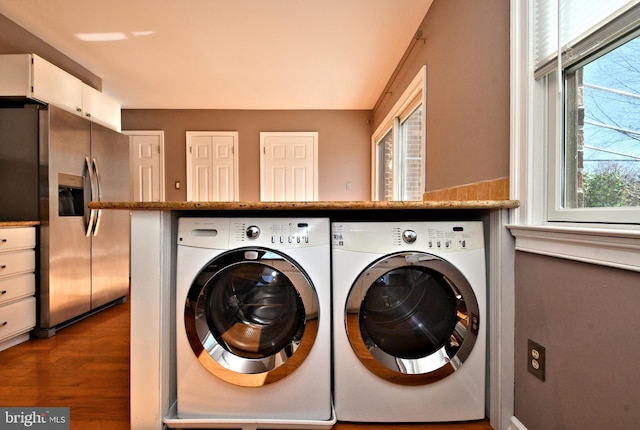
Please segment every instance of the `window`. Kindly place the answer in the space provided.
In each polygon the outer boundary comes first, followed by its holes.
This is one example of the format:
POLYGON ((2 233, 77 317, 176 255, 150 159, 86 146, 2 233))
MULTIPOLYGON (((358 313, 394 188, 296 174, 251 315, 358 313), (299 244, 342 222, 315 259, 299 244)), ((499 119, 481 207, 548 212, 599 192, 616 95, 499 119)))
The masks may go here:
POLYGON ((607 51, 601 56, 586 59, 584 63, 568 68, 565 72, 565 120, 564 206, 568 208, 607 208, 640 206, 640 37, 634 37, 619 46, 607 51))
POLYGON ((373 169, 374 175, 372 195, 373 199, 386 201, 397 200, 401 201, 422 200, 425 189, 425 144, 426 140, 425 125, 426 66, 423 68, 402 95, 373 136, 373 169))
POLYGON ((534 108, 541 113, 537 125, 547 127, 540 139, 547 142, 548 153, 547 166, 548 172, 546 221, 551 222, 598 223, 629 225, 640 225, 640 6, 634 1, 611 0, 607 2, 576 0, 536 0, 534 7, 534 23, 533 32, 535 65, 534 108))
POLYGON ((376 200, 386 201, 393 200, 394 191, 393 170, 393 130, 389 130, 376 144, 376 157, 377 163, 376 174, 377 178, 376 185, 376 200))
POLYGON ((630 71, 639 70, 638 55, 629 54, 636 49, 640 32, 640 1, 612 0, 534 0, 530 2, 512 2, 513 12, 511 66, 512 70, 511 165, 512 192, 522 205, 511 213, 510 233, 515 237, 516 250, 640 272, 640 207, 631 195, 638 185, 637 179, 628 182, 627 192, 622 184, 620 170, 638 171, 638 80, 630 71), (599 188, 616 192, 597 192, 599 188))

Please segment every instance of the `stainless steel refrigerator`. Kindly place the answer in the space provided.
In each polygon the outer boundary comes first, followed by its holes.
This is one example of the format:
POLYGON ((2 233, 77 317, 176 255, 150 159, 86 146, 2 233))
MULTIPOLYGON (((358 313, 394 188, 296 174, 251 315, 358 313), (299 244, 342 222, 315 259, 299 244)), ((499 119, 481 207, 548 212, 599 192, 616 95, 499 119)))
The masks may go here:
POLYGON ((130 222, 128 211, 93 211, 86 208, 90 200, 117 201, 130 201, 129 178, 129 140, 126 136, 56 107, 28 103, 14 107, 5 107, 0 107, 0 221, 39 220, 39 261, 37 301, 38 315, 35 336, 50 337, 58 329, 107 305, 125 300, 129 290, 129 254, 130 222))

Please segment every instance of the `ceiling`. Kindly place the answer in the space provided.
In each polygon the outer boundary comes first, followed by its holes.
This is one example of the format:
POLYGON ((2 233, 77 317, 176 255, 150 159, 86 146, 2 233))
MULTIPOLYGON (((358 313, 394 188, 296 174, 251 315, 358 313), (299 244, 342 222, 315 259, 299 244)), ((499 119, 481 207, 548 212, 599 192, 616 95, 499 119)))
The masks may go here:
POLYGON ((118 100, 124 108, 230 109, 372 109, 421 24, 432 0, 160 0, 0 0, 0 13, 15 22, 103 79, 103 92, 118 100))

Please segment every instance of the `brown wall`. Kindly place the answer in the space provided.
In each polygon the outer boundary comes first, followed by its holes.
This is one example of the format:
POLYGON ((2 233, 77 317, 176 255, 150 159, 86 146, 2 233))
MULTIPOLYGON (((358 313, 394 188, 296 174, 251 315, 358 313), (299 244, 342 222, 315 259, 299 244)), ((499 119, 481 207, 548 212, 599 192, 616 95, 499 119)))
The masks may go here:
POLYGON ((517 251, 515 263, 516 272, 515 383, 515 416, 530 430, 564 429, 626 429, 637 428, 640 421, 640 373, 638 367, 640 360, 640 321, 638 310, 640 299, 640 274, 634 272, 526 253, 517 251), (527 372, 527 339, 531 339, 545 347, 547 368, 545 383, 527 372))
POLYGON ((420 27, 425 41, 420 40, 411 48, 404 64, 397 71, 397 77, 387 89, 392 94, 383 94, 373 114, 373 132, 423 65, 427 65, 427 138, 426 191, 441 189, 509 176, 509 37, 510 10, 509 0, 435 0, 420 27))
POLYGON ((0 15, 0 54, 15 54, 34 53, 80 79, 87 84, 99 90, 102 88, 102 79, 62 53, 5 17, 4 15, 0 15))
POLYGON ((326 110, 290 111, 236 110, 136 110, 122 110, 122 130, 165 130, 165 170, 166 200, 182 201, 186 199, 186 131, 239 131, 239 142, 240 200, 257 201, 260 197, 260 173, 259 132, 264 131, 319 131, 318 161, 319 165, 319 200, 369 200, 370 194, 369 162, 370 158, 370 111, 332 111, 326 110), (176 180, 184 185, 177 191, 174 186, 176 180), (346 182, 352 182, 352 190, 346 191, 346 182))

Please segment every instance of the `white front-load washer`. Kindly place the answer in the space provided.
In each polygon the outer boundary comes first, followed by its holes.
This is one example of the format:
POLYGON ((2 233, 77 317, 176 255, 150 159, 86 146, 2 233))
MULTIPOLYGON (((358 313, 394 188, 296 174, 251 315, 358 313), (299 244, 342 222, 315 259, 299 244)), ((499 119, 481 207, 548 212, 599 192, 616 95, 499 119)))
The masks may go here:
POLYGON ((249 428, 255 428, 256 423, 269 423, 268 428, 281 428, 277 424, 293 421, 330 423, 333 416, 331 396, 330 239, 330 220, 322 218, 266 218, 180 218, 178 225, 176 283, 176 371, 177 389, 175 425, 187 427, 189 423, 213 427, 222 423, 252 423, 249 428))
POLYGON ((430 221, 400 222, 332 222, 333 319, 334 331, 334 398, 337 421, 380 422, 432 422, 485 419, 486 307, 486 275, 483 225, 481 221, 452 222, 430 221))

